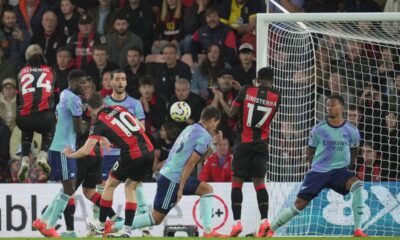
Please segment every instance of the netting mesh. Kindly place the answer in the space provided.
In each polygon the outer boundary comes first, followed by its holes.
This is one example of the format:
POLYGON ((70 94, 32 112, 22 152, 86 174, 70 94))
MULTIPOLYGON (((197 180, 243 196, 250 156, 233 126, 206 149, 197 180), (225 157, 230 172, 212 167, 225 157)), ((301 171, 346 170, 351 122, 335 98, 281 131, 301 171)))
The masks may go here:
MULTIPOLYGON (((372 213, 381 212, 382 203, 373 190, 378 186, 384 185, 389 192, 381 198, 387 202, 389 197, 393 198, 396 204, 387 214, 391 211, 400 211, 400 191, 398 182, 400 178, 400 149, 398 115, 400 108, 400 65, 399 60, 400 48, 400 34, 398 22, 306 22, 301 24, 293 22, 277 23, 267 23, 268 41, 263 40, 267 46, 268 64, 275 69, 275 87, 282 93, 282 104, 276 119, 271 126, 269 166, 267 180, 275 182, 301 182, 309 168, 306 159, 306 151, 309 132, 316 123, 326 118, 325 107, 326 98, 333 93, 342 95, 346 103, 345 118, 358 128, 362 136, 362 142, 356 166, 354 170, 357 176, 366 182, 382 183, 379 185, 368 185, 366 193, 369 216, 364 221, 364 227, 368 229, 371 235, 400 235, 400 220, 392 216, 378 218, 372 221, 374 217, 372 213), (377 223, 382 228, 376 227, 377 223)), ((287 227, 284 234, 305 235, 348 234, 353 230, 345 224, 339 228, 325 220, 314 220, 311 209, 306 210, 310 217, 307 221, 296 219, 287 227), (317 230, 313 225, 323 225, 324 232, 317 230)), ((318 204, 325 206, 336 198, 325 191, 324 199, 318 204)), ((345 211, 343 206, 343 215, 352 216, 351 207, 345 211)), ((348 198, 345 202, 351 202, 348 198)))

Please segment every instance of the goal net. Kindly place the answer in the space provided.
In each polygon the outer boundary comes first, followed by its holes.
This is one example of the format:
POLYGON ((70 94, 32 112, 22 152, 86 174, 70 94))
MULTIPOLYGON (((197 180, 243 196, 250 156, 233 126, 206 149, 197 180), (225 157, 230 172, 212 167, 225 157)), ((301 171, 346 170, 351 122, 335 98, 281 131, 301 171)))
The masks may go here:
MULTIPOLYGON (((274 69, 275 75, 274 86, 281 92, 282 100, 279 112, 271 127, 269 166, 267 181, 274 182, 294 182, 285 194, 273 192, 270 203, 272 210, 269 217, 273 220, 282 209, 292 205, 308 167, 306 160, 306 151, 309 132, 316 123, 326 118, 325 101, 330 94, 339 94, 344 98, 346 105, 345 117, 358 128, 362 136, 362 142, 356 166, 354 170, 357 176, 365 182, 365 198, 363 228, 369 235, 386 236, 400 236, 400 136, 398 123, 400 106, 400 64, 399 60, 400 48, 400 13, 358 14, 300 14, 257 14, 257 67, 270 66, 274 69)), ((351 209, 351 194, 344 197, 330 190, 324 190, 305 210, 288 224, 279 230, 278 235, 351 235, 353 231, 353 215, 351 209)))

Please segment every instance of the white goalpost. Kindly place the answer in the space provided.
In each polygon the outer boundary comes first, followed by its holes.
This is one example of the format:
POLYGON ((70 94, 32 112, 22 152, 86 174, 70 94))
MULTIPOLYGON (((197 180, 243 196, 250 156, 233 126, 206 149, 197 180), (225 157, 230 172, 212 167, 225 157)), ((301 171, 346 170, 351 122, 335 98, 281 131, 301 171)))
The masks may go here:
MULTIPOLYGON (((292 13, 290 14, 257 14, 257 69, 268 65, 274 69, 275 77, 274 86, 281 92, 282 101, 279 113, 271 126, 270 139, 270 154, 267 182, 301 182, 309 168, 306 159, 307 138, 313 125, 326 118, 324 106, 326 98, 331 94, 341 94, 346 102, 346 118, 360 130, 363 139, 354 172, 365 182, 365 199, 364 216, 362 228, 371 236, 400 236, 400 132, 399 128, 400 94, 400 13, 292 13)), ((330 190, 325 190, 304 211, 286 226, 281 228, 277 235, 351 235, 353 222, 351 207, 351 195, 343 197, 330 190)), ((279 206, 271 211, 269 216, 272 221, 280 210, 293 204, 299 184, 283 197, 279 197, 280 192, 271 192, 270 205, 279 206)))

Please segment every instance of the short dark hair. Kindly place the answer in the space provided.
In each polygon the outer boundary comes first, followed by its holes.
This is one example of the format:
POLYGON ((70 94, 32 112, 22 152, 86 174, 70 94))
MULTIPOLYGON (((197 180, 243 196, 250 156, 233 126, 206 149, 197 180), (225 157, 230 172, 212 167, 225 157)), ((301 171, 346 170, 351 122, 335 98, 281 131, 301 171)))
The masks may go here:
POLYGON ((111 73, 111 80, 115 79, 114 78, 114 75, 120 73, 125 73, 125 71, 121 69, 115 69, 117 70, 113 70, 111 73))
POLYGON ((200 119, 206 121, 213 120, 211 119, 220 120, 221 118, 221 112, 215 107, 209 105, 202 110, 200 119))
POLYGON ((47 63, 46 59, 44 55, 40 53, 33 53, 27 60, 27 65, 31 66, 40 67, 42 65, 46 65, 47 63))
POLYGON ((94 109, 95 109, 99 108, 103 106, 103 98, 98 92, 94 92, 94 94, 93 92, 89 98, 88 98, 87 102, 90 107, 94 109))
POLYGON ((132 48, 131 46, 128 50, 128 53, 130 51, 134 51, 138 52, 141 57, 143 54, 143 52, 141 48, 134 46, 132 48))
POLYGON ((164 128, 167 136, 166 136, 169 141, 174 142, 176 140, 180 133, 180 129, 178 125, 176 123, 172 122, 165 122, 160 126, 164 128))
POLYGON ((155 85, 154 80, 150 75, 147 75, 143 76, 140 78, 138 83, 139 87, 142 86, 146 85, 150 85, 154 87, 155 85))
POLYGON ((175 51, 176 54, 178 51, 177 47, 175 47, 177 46, 171 43, 169 43, 167 44, 162 48, 161 53, 163 53, 166 48, 173 48, 175 51))
POLYGON ((68 82, 77 81, 75 80, 80 80, 81 78, 85 78, 87 75, 84 71, 75 69, 73 70, 69 73, 67 77, 68 81, 68 82))
POLYGON ((66 53, 67 51, 72 58, 72 52, 70 48, 68 47, 61 47, 57 49, 56 54, 57 55, 61 52, 65 51, 66 53))
POLYGON ((341 105, 344 106, 345 106, 345 102, 342 96, 337 94, 332 94, 334 95, 330 95, 327 99, 326 101, 330 100, 330 99, 334 100, 334 99, 338 100, 341 105))
POLYGON ((259 69, 257 73, 257 78, 262 81, 264 80, 267 81, 273 81, 274 77, 274 73, 272 68, 270 67, 264 67, 260 69, 259 69))
POLYGON ((95 49, 96 50, 100 50, 105 51, 107 52, 107 48, 105 44, 96 44, 93 48, 93 53, 95 49))
POLYGON ((127 16, 123 13, 119 12, 116 16, 113 22, 114 23, 118 20, 123 20, 127 21, 128 25, 129 24, 129 20, 127 16))

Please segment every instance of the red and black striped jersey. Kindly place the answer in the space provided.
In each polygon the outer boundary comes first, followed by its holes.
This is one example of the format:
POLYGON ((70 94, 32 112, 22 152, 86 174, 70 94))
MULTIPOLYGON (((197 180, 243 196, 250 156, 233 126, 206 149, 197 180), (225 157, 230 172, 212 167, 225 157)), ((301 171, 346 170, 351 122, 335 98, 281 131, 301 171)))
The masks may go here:
POLYGON ((44 65, 38 67, 28 66, 24 67, 18 74, 18 100, 18 110, 19 114, 23 116, 52 109, 54 108, 54 96, 55 80, 53 72, 51 67, 44 65))
POLYGON ((136 118, 125 108, 120 106, 110 106, 102 109, 98 114, 97 120, 91 128, 89 138, 98 138, 102 136, 106 137, 114 146, 121 149, 121 157, 124 158, 136 159, 141 157, 145 154, 154 150, 154 148, 150 140, 136 118))
POLYGON ((239 131, 240 142, 245 143, 253 142, 263 140, 267 140, 269 132, 269 126, 280 104, 280 94, 272 89, 261 86, 259 87, 243 86, 238 95, 233 102, 233 105, 240 108, 241 115, 239 119, 238 127, 239 131))

